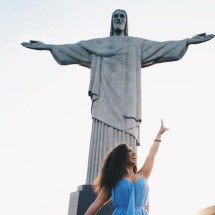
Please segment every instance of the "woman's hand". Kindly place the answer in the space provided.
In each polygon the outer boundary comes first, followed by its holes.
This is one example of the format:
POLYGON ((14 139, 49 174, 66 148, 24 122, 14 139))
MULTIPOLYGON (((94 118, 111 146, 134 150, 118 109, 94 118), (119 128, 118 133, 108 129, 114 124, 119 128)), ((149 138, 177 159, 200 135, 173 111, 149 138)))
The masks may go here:
POLYGON ((164 127, 163 122, 163 120, 161 120, 161 125, 159 130, 158 135, 162 135, 164 133, 168 130, 170 130, 168 128, 164 127))

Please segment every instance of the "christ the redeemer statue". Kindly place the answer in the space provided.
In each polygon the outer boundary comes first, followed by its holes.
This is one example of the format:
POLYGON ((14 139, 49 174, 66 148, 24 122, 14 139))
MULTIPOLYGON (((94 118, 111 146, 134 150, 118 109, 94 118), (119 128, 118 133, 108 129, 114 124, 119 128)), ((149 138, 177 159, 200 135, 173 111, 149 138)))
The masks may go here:
POLYGON ((187 49, 190 44, 196 44, 208 41, 214 37, 214 35, 199 34, 189 39, 185 39, 177 41, 170 41, 160 42, 134 37, 128 36, 128 20, 126 12, 118 8, 112 15, 110 37, 101 38, 78 42, 74 44, 56 45, 46 44, 36 41, 25 42, 21 44, 27 48, 38 50, 46 50, 50 51, 55 60, 62 65, 77 64, 87 67, 91 69, 91 73, 89 89, 89 95, 92 100, 92 129, 89 154, 86 184, 91 184, 96 176, 100 167, 105 154, 119 143, 124 142, 128 143, 134 150, 139 143, 139 128, 141 121, 141 68, 158 63, 180 60, 184 55, 187 49))

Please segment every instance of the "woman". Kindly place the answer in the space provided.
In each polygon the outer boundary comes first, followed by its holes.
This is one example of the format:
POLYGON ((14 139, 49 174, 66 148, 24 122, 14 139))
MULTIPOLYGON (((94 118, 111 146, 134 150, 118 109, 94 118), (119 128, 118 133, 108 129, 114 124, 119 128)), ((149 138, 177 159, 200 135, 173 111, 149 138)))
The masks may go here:
POLYGON ((109 153, 104 161, 102 168, 100 172, 93 185, 94 191, 98 193, 96 200, 92 203, 84 215, 94 215, 100 210, 102 206, 112 198, 112 201, 115 208, 113 215, 148 215, 148 187, 147 180, 151 173, 153 167, 154 161, 155 156, 159 148, 162 134, 169 129, 163 127, 163 122, 161 119, 161 126, 156 136, 153 144, 150 149, 149 153, 141 169, 138 172, 136 167, 137 161, 137 157, 135 151, 131 148, 125 144, 121 144, 116 147, 109 153))

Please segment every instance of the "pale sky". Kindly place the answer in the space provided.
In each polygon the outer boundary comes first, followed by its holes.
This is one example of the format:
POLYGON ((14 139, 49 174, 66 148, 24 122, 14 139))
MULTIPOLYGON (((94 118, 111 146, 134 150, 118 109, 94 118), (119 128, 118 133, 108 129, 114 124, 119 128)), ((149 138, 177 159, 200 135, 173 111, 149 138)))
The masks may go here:
MULTIPOLYGON (((23 0, 0 0, 0 27, 0 169, 1 173, 0 180, 0 214, 9 215, 64 215, 68 213, 69 199, 70 193, 76 191, 78 186, 85 184, 91 127, 90 100, 87 94, 88 90, 90 71, 77 65, 61 66, 56 63, 49 52, 26 49, 20 45, 22 41, 39 40, 47 43, 56 44, 75 43, 82 40, 109 36, 111 14, 115 9, 120 8, 128 12, 129 35, 159 41, 186 39, 200 33, 215 33, 215 0, 179 0, 148 1, 113 0, 103 1, 93 0, 89 1, 77 0, 39 0, 35 1, 23 0)), ((215 106, 214 96, 215 88, 215 39, 208 42, 190 46, 185 56, 180 61, 157 65, 143 69, 142 82, 142 104, 143 122, 141 126, 141 145, 138 149, 138 166, 141 166, 160 125, 160 118, 164 120, 165 125, 170 129, 163 138, 162 144, 157 156, 153 172, 149 180, 150 190, 150 215, 185 215, 205 207, 215 204, 215 178, 214 167, 215 163, 214 148, 215 140, 214 136, 215 106)))

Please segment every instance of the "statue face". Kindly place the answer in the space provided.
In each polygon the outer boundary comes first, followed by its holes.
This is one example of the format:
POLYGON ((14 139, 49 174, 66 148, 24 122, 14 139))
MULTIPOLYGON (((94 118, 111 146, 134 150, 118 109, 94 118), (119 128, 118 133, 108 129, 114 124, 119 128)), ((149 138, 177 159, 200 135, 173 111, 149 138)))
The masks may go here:
POLYGON ((124 31, 127 20, 126 21, 126 16, 125 12, 121 11, 122 10, 118 10, 114 12, 112 22, 114 31, 124 31))

